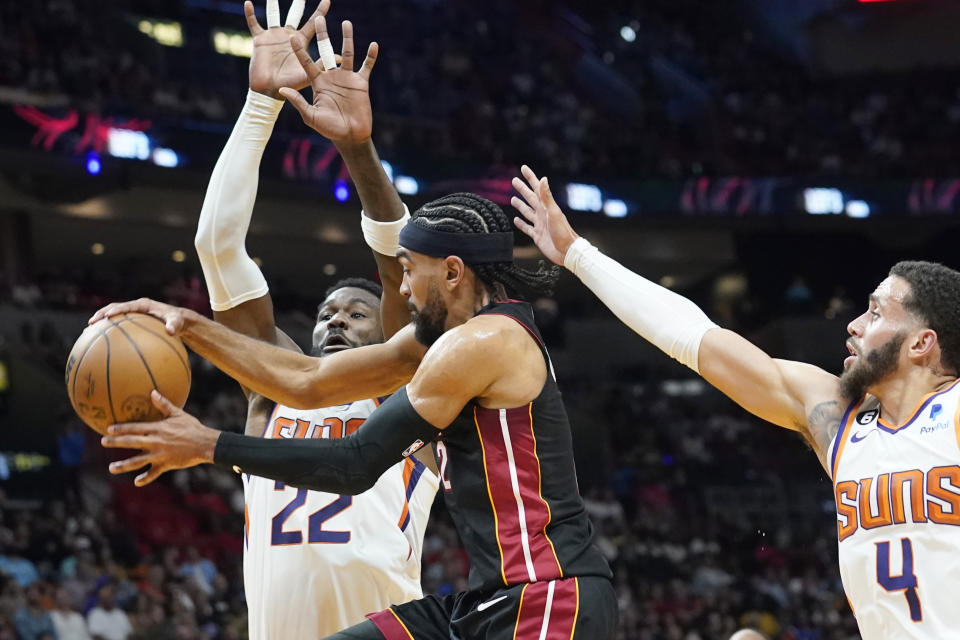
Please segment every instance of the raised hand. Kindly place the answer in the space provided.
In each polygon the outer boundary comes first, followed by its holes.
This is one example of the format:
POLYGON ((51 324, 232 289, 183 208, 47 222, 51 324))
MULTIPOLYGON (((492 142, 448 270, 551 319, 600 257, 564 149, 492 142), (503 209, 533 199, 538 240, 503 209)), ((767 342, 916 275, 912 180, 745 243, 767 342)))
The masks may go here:
POLYGON ((142 486, 148 484, 167 471, 190 467, 205 463, 212 463, 219 432, 202 425, 196 418, 174 406, 155 389, 151 394, 152 403, 165 417, 162 421, 118 424, 110 427, 107 435, 100 440, 103 447, 110 448, 139 449, 141 454, 109 464, 110 474, 118 474, 136 470, 148 465, 150 469, 135 477, 135 485, 142 486))
MULTIPOLYGON (((313 90, 313 103, 308 103, 293 85, 280 89, 280 94, 295 106, 308 126, 338 145, 363 143, 370 139, 372 128, 372 113, 369 96, 369 79, 379 51, 376 41, 370 44, 360 71, 354 72, 354 47, 352 23, 345 20, 342 24, 342 66, 325 70, 322 62, 314 62, 307 52, 305 43, 294 36, 290 36, 290 44, 313 90)), ((318 44, 329 39, 325 20, 321 15, 314 19, 318 44)))
POLYGON ((540 178, 526 165, 522 165, 521 172, 526 181, 518 177, 513 178, 512 184, 523 198, 511 197, 511 204, 523 217, 514 217, 514 224, 524 233, 531 238, 547 259, 563 267, 564 257, 569 247, 578 237, 572 228, 563 212, 555 202, 546 177, 540 178))
POLYGON ((280 26, 279 0, 267 0, 267 29, 263 29, 256 18, 253 3, 248 0, 243 5, 248 27, 253 39, 253 50, 249 71, 250 89, 277 99, 281 98, 279 91, 281 87, 303 88, 309 85, 309 79, 294 54, 291 41, 296 40, 305 48, 315 34, 315 18, 324 16, 330 8, 330 0, 322 0, 300 30, 296 29, 304 12, 304 0, 293 0, 286 19, 286 26, 280 26))

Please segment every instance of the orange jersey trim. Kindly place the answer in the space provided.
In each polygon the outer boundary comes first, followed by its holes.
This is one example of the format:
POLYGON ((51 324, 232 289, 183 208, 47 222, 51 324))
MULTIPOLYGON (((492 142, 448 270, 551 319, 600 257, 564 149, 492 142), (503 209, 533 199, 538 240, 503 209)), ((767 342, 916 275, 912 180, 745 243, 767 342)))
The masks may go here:
POLYGON ((923 409, 927 402, 934 397, 948 392, 954 388, 960 381, 960 379, 953 381, 949 387, 941 391, 936 391, 926 394, 918 403, 911 413, 909 418, 900 425, 892 425, 881 416, 877 418, 878 423, 885 427, 887 430, 895 432, 905 427, 910 425, 923 409))
POLYGON ((846 419, 839 428, 831 475, 835 485, 837 481, 836 478, 840 460, 848 438, 848 431, 850 426, 855 419, 859 409, 862 405, 865 399, 861 399, 857 404, 849 409, 846 419))

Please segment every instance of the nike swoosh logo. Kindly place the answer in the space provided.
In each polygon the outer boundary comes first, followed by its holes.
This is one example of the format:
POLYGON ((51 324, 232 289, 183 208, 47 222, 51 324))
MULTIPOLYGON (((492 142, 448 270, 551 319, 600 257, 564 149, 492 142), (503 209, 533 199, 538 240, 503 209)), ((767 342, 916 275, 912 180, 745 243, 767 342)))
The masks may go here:
POLYGON ((851 442, 856 443, 861 441, 876 430, 871 430, 861 437, 858 432, 851 437, 851 442))
POLYGON ((487 601, 477 606, 477 611, 480 612, 485 610, 495 604, 509 597, 506 595, 487 601))

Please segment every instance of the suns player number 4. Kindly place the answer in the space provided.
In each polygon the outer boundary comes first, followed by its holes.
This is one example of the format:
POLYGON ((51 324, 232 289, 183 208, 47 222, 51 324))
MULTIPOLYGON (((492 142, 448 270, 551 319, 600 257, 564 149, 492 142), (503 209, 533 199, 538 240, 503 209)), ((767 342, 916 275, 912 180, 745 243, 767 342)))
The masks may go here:
POLYGON ((917 592, 918 582, 914 570, 914 560, 912 544, 909 538, 902 538, 900 542, 902 551, 902 570, 900 575, 892 576, 890 572, 890 541, 884 541, 875 543, 877 555, 876 565, 877 569, 877 581, 879 585, 889 592, 903 591, 909 608, 910 617, 913 622, 920 622, 922 618, 922 607, 917 592))

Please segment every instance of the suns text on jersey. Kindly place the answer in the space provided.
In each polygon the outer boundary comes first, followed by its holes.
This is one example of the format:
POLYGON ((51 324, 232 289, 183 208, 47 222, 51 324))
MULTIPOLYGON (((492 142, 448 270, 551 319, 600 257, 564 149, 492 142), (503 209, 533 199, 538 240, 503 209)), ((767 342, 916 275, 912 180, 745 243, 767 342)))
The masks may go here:
POLYGON ((869 529, 907 523, 931 523, 960 526, 960 465, 934 467, 925 472, 917 469, 880 474, 874 478, 836 482, 835 493, 838 521, 838 537, 841 542, 855 533, 859 529, 869 529))

